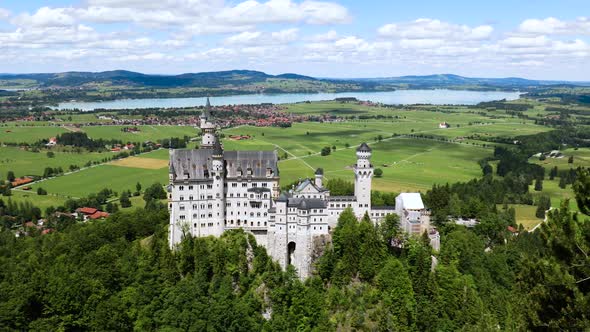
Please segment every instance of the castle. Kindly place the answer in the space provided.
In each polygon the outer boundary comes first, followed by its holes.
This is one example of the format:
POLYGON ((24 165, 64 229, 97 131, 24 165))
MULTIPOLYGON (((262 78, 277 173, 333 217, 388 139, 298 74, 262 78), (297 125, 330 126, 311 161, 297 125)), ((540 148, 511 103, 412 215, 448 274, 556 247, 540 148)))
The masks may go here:
POLYGON ((331 196, 329 190, 323 186, 323 169, 316 170, 314 179, 303 180, 288 192, 280 193, 278 159, 276 151, 224 151, 216 133, 217 127, 211 120, 209 99, 200 118, 200 126, 202 133, 202 141, 199 149, 184 149, 170 150, 168 198, 170 215, 169 240, 171 248, 179 243, 184 235, 190 234, 195 237, 210 236, 220 236, 225 230, 241 228, 255 236, 257 243, 265 246, 270 255, 284 268, 291 263, 303 279, 310 275, 315 250, 329 238, 331 230, 336 226, 339 216, 346 208, 351 208, 359 219, 368 214, 373 222, 378 223, 388 214, 399 214, 401 226, 406 232, 419 235, 428 231, 433 247, 438 248, 438 233, 431 229, 429 212, 424 206, 419 193, 402 193, 396 199, 396 207, 375 207, 371 205, 371 182, 374 170, 371 162, 372 150, 365 142, 356 149, 357 161, 353 168, 355 176, 354 196, 331 196))

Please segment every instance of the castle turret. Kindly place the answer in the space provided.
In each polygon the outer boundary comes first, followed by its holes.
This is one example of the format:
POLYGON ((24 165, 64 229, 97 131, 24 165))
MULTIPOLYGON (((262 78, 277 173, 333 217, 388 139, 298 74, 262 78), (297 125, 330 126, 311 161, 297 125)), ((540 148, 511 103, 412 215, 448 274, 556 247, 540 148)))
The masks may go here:
POLYGON ((213 203, 212 216, 213 214, 213 235, 217 236, 221 236, 225 228, 225 207, 226 205, 224 193, 225 173, 225 169, 223 155, 223 149, 219 140, 215 137, 212 156, 212 170, 210 175, 213 179, 212 189, 213 203))
POLYGON ((322 168, 318 168, 315 173, 315 184, 318 188, 322 188, 323 186, 323 170, 322 168))
POLYGON ((200 117, 200 127, 202 134, 202 140, 200 148, 206 149, 213 148, 216 141, 217 141, 216 132, 216 125, 212 122, 211 117, 210 110, 211 106, 208 96, 207 98, 207 102, 200 117))
POLYGON ((356 150, 357 162, 354 167, 355 177, 355 193, 357 204, 357 209, 354 210, 357 217, 362 217, 366 212, 370 213, 371 207, 371 184, 373 173, 373 168, 370 162, 372 151, 370 147, 366 143, 362 143, 356 150))

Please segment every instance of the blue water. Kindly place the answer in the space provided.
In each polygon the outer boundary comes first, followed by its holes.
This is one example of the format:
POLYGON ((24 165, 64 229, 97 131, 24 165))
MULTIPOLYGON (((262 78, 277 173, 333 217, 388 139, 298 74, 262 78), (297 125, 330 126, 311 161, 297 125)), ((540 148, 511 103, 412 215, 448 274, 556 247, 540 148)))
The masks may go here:
MULTIPOLYGON (((505 99, 510 100, 519 99, 520 92, 478 91, 450 90, 439 89, 437 90, 401 90, 382 92, 354 92, 332 93, 307 93, 285 94, 255 94, 214 97, 210 98, 212 105, 254 104, 268 103, 279 104, 312 101, 331 100, 342 97, 355 97, 360 100, 366 100, 388 104, 451 104, 456 105, 461 104, 472 105, 481 102, 505 99)), ((59 104, 57 109, 79 109, 88 111, 101 108, 106 109, 166 108, 202 106, 206 103, 206 97, 196 98, 162 98, 140 99, 127 99, 93 102, 64 102, 59 104)))

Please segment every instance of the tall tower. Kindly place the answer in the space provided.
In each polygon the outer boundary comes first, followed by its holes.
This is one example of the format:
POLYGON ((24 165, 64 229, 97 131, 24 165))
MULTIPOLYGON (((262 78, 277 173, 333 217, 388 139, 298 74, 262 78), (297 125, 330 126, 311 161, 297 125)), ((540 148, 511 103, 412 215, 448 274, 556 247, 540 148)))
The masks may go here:
POLYGON ((354 167, 355 177, 355 194, 357 202, 357 208, 355 211, 356 217, 362 217, 366 212, 370 212, 371 208, 371 182, 373 174, 373 168, 370 162, 370 159, 372 154, 371 149, 366 143, 362 143, 356 150, 357 162, 354 167))
POLYGON ((215 124, 211 120, 210 108, 211 108, 209 97, 207 97, 206 105, 200 117, 200 127, 202 134, 202 140, 200 148, 206 149, 210 149, 214 147, 214 145, 217 140, 216 133, 215 135, 216 128, 215 124))
POLYGON ((226 205, 224 192, 225 172, 225 168, 223 156, 223 148, 216 136, 213 146, 212 161, 212 171, 210 175, 213 179, 212 189, 213 203, 212 213, 213 217, 213 236, 220 236, 223 234, 225 227, 225 207, 226 205))

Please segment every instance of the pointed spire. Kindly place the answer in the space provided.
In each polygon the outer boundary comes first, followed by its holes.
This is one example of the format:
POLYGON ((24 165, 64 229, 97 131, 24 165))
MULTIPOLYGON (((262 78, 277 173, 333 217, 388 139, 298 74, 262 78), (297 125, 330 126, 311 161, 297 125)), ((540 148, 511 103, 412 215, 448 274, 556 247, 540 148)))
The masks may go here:
POLYGON ((223 149, 220 142, 219 137, 215 136, 215 141, 213 147, 213 156, 216 157, 222 157, 223 155, 223 149))
POLYGON ((210 102, 209 97, 207 97, 206 102, 206 104, 204 108, 200 117, 205 119, 209 119, 211 116, 210 112, 211 106, 210 102))

